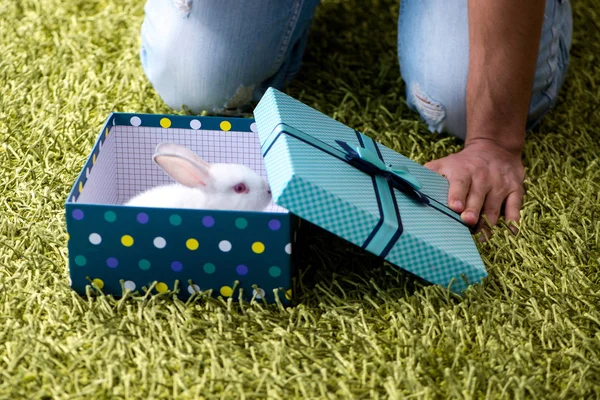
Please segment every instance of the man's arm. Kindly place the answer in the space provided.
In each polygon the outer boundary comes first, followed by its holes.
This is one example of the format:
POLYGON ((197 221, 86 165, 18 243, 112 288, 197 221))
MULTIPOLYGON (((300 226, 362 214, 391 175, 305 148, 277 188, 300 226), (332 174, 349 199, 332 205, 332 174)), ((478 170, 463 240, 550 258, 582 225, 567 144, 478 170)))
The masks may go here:
POLYGON ((469 71, 467 83, 467 130, 464 149, 460 152, 425 165, 446 176, 450 181, 449 206, 461 215, 464 221, 471 225, 478 223, 480 214, 485 214, 492 224, 496 223, 504 203, 506 220, 518 222, 523 193, 523 168, 521 158, 528 112, 544 15, 545 0, 468 0, 469 42, 469 71))

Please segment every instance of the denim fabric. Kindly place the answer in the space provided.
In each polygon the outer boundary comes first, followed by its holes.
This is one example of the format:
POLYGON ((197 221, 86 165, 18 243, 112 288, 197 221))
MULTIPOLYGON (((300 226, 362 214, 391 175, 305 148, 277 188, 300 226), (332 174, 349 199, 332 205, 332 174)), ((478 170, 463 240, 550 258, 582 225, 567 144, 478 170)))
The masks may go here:
MULTIPOLYGON (((197 113, 204 110, 214 113, 240 112, 253 100, 258 102, 269 85, 281 90, 293 79, 300 67, 313 17, 320 0, 254 0, 242 3, 234 0, 147 0, 141 33, 142 41, 140 56, 145 73, 155 89, 168 106, 178 110, 184 106, 197 113)), ((402 78, 406 82, 407 103, 419 113, 432 131, 445 132, 464 138, 466 129, 466 89, 469 47, 468 39, 467 0, 442 1, 436 0, 401 0, 398 24, 398 54, 402 78)), ((569 0, 547 0, 543 28, 529 113, 528 128, 537 123, 555 102, 567 71, 572 35, 572 15, 569 0)))
POLYGON ((258 101, 268 86, 283 88, 299 70, 313 16, 319 0, 255 0, 244 2, 233 0, 147 0, 141 32, 142 45, 140 54, 143 68, 150 82, 167 105, 175 109, 180 109, 184 106, 197 113, 204 110, 217 113, 226 109, 239 109, 253 100, 258 101))
MULTIPOLYGON (((399 14, 398 45, 398 53, 402 78, 406 84, 406 96, 408 105, 418 112, 433 132, 445 132, 464 139, 466 132, 466 92, 469 56, 468 23, 467 0, 442 1, 434 0, 402 0, 399 14)), ((533 127, 554 104, 567 71, 572 35, 572 17, 571 6, 568 0, 546 0, 545 13, 528 118, 528 128, 533 127)))

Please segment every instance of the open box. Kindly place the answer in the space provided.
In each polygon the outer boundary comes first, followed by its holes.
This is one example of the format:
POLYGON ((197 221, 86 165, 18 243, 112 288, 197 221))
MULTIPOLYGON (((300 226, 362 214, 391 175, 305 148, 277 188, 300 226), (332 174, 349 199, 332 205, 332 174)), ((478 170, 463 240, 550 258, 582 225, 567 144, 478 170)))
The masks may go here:
POLYGON ((209 162, 232 162, 247 165, 267 179, 254 120, 241 118, 190 117, 183 116, 114 113, 109 116, 89 157, 66 202, 66 214, 71 285, 79 294, 85 294, 87 284, 118 297, 124 290, 141 291, 152 286, 155 293, 174 289, 177 280, 180 296, 185 297, 196 292, 210 290, 227 298, 240 288, 245 299, 264 297, 268 301, 273 301, 276 292, 284 303, 290 298, 292 270, 291 257, 295 217, 273 203, 263 212, 150 208, 123 206, 131 197, 154 186, 174 181, 154 163, 151 157, 157 144, 161 142, 182 143, 209 162))
POLYGON ((137 290, 157 282, 153 290, 163 292, 173 288, 178 281, 182 297, 210 289, 216 295, 237 297, 239 288, 244 299, 259 297, 272 302, 277 295, 284 303, 290 300, 294 268, 291 254, 298 221, 306 220, 427 281, 461 293, 468 285, 481 281, 487 274, 471 233, 457 214, 447 207, 448 180, 353 129, 270 87, 255 109, 255 119, 171 116, 115 113, 110 115, 66 203, 70 270, 73 289, 83 294, 90 283, 106 293, 121 295, 124 290, 137 290), (154 148, 163 140, 184 144, 209 162, 233 162, 245 164, 267 179, 273 193, 273 203, 264 212, 218 211, 131 207, 120 205, 137 193, 156 185, 173 181, 151 161, 154 148))

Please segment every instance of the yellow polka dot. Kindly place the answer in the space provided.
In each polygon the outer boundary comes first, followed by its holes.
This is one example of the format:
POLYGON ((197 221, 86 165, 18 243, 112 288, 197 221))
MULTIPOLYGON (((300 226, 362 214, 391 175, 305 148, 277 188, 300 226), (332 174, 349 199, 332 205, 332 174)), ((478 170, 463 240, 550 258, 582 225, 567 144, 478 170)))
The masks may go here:
POLYGON ((104 286, 104 282, 100 279, 93 279, 92 283, 99 289, 102 289, 104 286))
POLYGON ((229 131, 231 128, 231 123, 227 121, 222 121, 220 124, 220 128, 224 131, 229 131))
POLYGON ((134 240, 132 236, 128 235, 124 235, 121 239, 121 244, 122 242, 123 246, 128 247, 132 246, 134 244, 134 240))
POLYGON ((252 244, 252 251, 258 254, 260 254, 264 252, 265 248, 264 244, 260 242, 256 242, 252 244))
POLYGON ((66 237, 67 241, 71 240, 70 239, 70 236, 67 232, 66 237))
POLYGON ((191 238, 186 241, 186 247, 190 250, 194 250, 198 249, 199 245, 198 241, 196 239, 192 238, 191 238))
POLYGON ((285 292, 285 296, 287 300, 291 300, 292 296, 292 290, 290 289, 285 292))
POLYGON ((93 166, 96 162, 96 154, 94 154, 93 153, 92 160, 93 166))
POLYGON ((233 291, 231 287, 227 286, 222 286, 220 290, 221 295, 225 296, 226 297, 230 297, 233 293, 233 291))
POLYGON ((105 131, 105 136, 108 137, 109 135, 109 130, 107 127, 105 131))
POLYGON ((171 121, 167 118, 162 118, 160 121, 160 125, 164 128, 169 128, 171 125, 171 121))
POLYGON ((156 290, 160 293, 164 293, 168 291, 168 285, 162 282, 158 282, 156 286, 156 290))
POLYGON ((79 193, 82 193, 83 189, 83 182, 81 181, 79 181, 79 185, 78 189, 79 193))

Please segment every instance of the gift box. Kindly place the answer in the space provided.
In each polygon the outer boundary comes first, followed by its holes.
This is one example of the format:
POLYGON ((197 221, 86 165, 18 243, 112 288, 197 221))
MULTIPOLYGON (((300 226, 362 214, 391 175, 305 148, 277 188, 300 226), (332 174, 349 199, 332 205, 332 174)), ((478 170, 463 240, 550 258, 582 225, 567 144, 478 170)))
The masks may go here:
POLYGON ((214 296, 256 298, 271 302, 278 296, 283 303, 288 302, 291 295, 293 234, 297 223, 295 217, 283 208, 271 203, 263 212, 156 208, 126 206, 122 204, 135 195, 155 186, 175 182, 151 160, 157 144, 167 142, 183 144, 209 162, 241 163, 248 166, 267 179, 254 120, 241 118, 192 117, 168 115, 113 113, 108 118, 65 204, 71 287, 83 296, 90 291, 120 296, 126 291, 161 293, 177 288, 180 296, 185 298, 197 292, 211 291, 214 296))
POLYGON ((457 214, 447 207, 448 180, 353 129, 270 87, 255 109, 255 119, 114 113, 109 116, 66 202, 66 215, 71 285, 80 294, 97 291, 118 296, 128 290, 158 293, 178 288, 181 298, 208 289, 213 295, 246 299, 259 298, 272 302, 277 298, 285 304, 290 300, 295 261, 292 252, 300 219, 306 220, 427 281, 461 293, 469 284, 480 282, 487 274, 470 231, 457 214), (124 202, 146 189, 173 181, 151 160, 154 149, 161 142, 182 143, 209 162, 231 162, 245 164, 269 181, 274 202, 263 212, 155 208, 124 206, 124 202))
POLYGON ((445 178, 353 129, 270 87, 254 111, 262 151, 275 203, 292 213, 386 260, 390 263, 431 283, 447 287, 456 292, 461 292, 469 285, 481 281, 487 274, 471 232, 458 215, 447 206, 448 182, 445 178))

